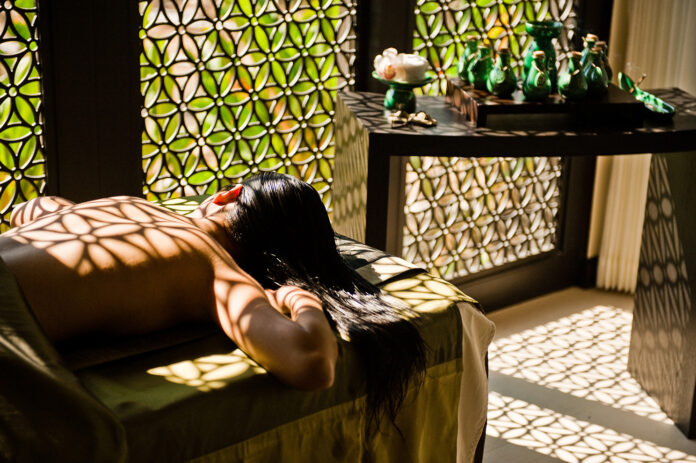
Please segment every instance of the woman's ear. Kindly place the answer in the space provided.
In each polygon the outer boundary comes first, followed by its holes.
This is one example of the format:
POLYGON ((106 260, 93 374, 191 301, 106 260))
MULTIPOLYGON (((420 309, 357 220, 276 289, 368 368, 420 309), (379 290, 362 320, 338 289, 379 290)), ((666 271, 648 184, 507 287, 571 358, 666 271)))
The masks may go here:
POLYGON ((235 201, 239 196, 243 188, 243 184, 237 184, 230 189, 225 191, 221 191, 214 194, 212 202, 217 205, 225 205, 235 201))

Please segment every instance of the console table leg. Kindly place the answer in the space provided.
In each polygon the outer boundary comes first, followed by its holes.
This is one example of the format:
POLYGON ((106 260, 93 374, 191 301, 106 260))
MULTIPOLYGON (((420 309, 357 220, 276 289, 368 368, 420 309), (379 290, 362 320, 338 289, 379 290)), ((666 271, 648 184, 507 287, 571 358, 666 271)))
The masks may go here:
POLYGON ((368 158, 367 187, 366 221, 365 234, 365 244, 381 250, 386 250, 389 201, 389 171, 390 163, 389 157, 372 155, 368 158))

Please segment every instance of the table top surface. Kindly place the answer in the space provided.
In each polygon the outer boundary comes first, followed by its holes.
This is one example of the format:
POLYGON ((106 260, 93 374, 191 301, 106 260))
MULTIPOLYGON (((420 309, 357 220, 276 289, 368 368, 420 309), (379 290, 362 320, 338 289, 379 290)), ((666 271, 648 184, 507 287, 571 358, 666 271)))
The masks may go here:
POLYGON ((649 90, 654 94, 676 107, 676 114, 670 119, 646 116, 641 122, 623 125, 604 122, 582 127, 568 125, 567 121, 546 117, 539 119, 524 117, 514 121, 514 126, 510 126, 510 120, 485 127, 474 127, 442 97, 417 96, 417 111, 425 111, 439 122, 435 127, 424 127, 411 124, 402 127, 392 128, 384 113, 383 94, 363 92, 341 92, 337 95, 368 133, 372 144, 377 145, 385 155, 433 155, 440 156, 487 155, 584 155, 687 151, 696 151, 696 97, 676 88, 649 90))

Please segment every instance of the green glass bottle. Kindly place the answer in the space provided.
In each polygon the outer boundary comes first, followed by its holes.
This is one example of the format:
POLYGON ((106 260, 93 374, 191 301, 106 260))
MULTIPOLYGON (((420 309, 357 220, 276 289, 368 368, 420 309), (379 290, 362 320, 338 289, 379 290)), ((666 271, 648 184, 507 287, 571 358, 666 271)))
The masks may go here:
POLYGON ((477 49, 478 41, 478 37, 474 35, 468 35, 465 42, 465 49, 458 62, 457 67, 457 73, 460 79, 469 84, 468 75, 468 67, 470 63, 475 57, 477 49))
POLYGON ((509 97, 517 87, 516 76, 510 62, 510 55, 508 47, 504 47, 499 50, 495 64, 489 74, 487 82, 487 90, 491 93, 501 97, 509 97))
POLYGON ((608 84, 608 80, 606 72, 603 66, 601 55, 601 49, 598 47, 594 47, 589 51, 587 64, 583 71, 588 87, 588 96, 593 97, 597 97, 602 95, 607 92, 608 84))
POLYGON ((613 71, 610 66, 608 58, 608 49, 607 45, 605 41, 597 41, 595 45, 601 49, 601 56, 604 68, 607 74, 608 81, 611 82, 613 75, 613 71))
POLYGON ((581 65, 582 63, 583 68, 587 67, 588 65, 590 50, 595 47, 597 40, 598 42, 598 37, 594 34, 587 34, 583 39, 585 46, 582 52, 581 65))
POLYGON ((538 50, 533 53, 533 60, 523 84, 523 92, 527 100, 537 101, 546 99, 551 90, 551 82, 547 73, 545 52, 538 50))
POLYGON ((546 72, 550 79, 552 84, 552 91, 556 93, 557 87, 557 78, 556 55, 555 49, 552 40, 560 35, 563 29, 563 24, 557 21, 530 21, 525 24, 525 29, 528 35, 533 38, 532 43, 525 54, 522 75, 522 81, 526 80, 527 73, 532 65, 534 52, 539 51, 544 51, 546 60, 545 67, 546 72))
POLYGON ((568 70, 560 75, 558 83, 559 92, 568 100, 578 100, 583 99, 587 94, 588 86, 583 72, 583 68, 581 63, 582 53, 575 51, 569 53, 568 70))
POLYGON ((491 54, 491 49, 487 46, 482 44, 478 46, 476 57, 470 62, 468 69, 468 81, 475 86, 473 87, 480 90, 486 90, 486 82, 493 65, 491 54))

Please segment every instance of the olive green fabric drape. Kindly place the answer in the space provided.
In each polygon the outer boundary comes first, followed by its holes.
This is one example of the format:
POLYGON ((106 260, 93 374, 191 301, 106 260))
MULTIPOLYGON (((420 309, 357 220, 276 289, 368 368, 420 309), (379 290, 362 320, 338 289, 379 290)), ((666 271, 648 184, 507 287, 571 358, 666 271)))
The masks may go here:
POLYGON ((25 462, 75 462, 79 461, 102 462, 123 462, 126 457, 125 434, 123 428, 113 415, 83 389, 74 375, 63 366, 61 358, 45 337, 27 306, 13 276, 0 258, 0 461, 25 462))

